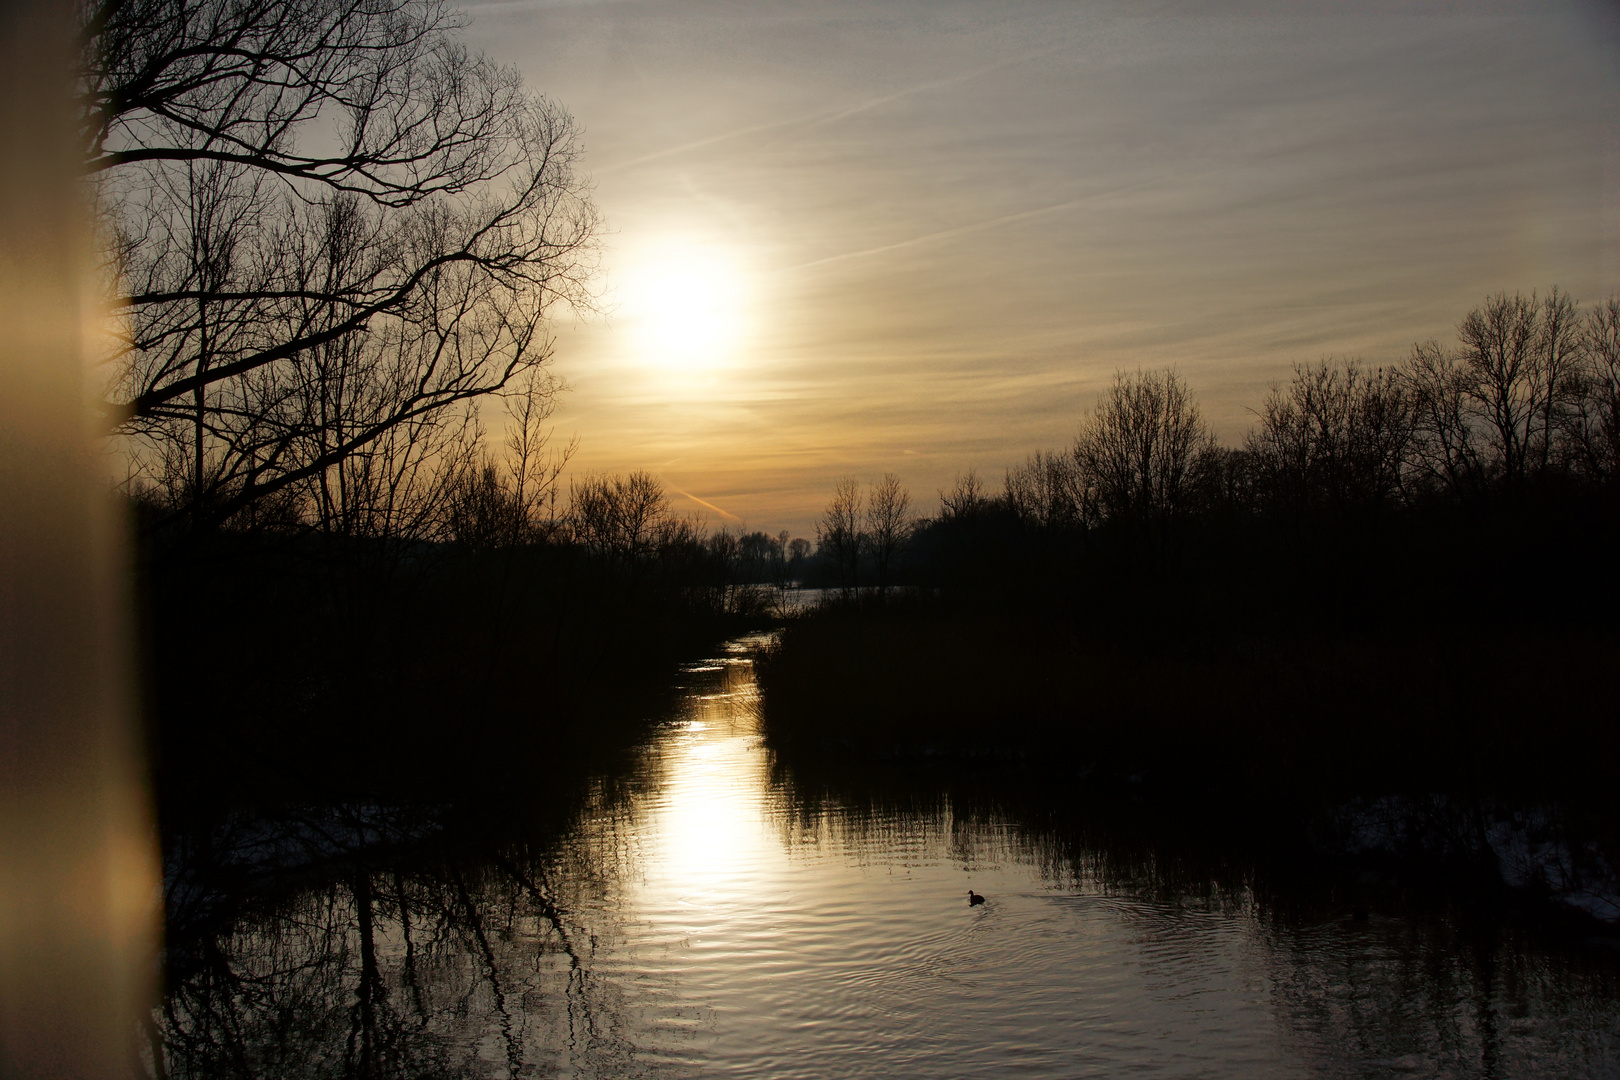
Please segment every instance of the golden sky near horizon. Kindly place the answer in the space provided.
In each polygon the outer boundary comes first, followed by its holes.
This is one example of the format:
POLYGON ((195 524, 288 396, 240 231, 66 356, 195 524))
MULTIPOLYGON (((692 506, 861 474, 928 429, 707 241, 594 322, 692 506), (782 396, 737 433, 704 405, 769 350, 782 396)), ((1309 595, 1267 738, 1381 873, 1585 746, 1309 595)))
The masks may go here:
POLYGON ((838 476, 898 473, 924 513, 956 473, 971 466, 992 483, 1030 451, 1064 446, 1114 370, 1175 365, 1223 440, 1240 440, 1262 395, 1297 362, 1338 355, 1393 362, 1418 339, 1449 338, 1457 321, 1489 292, 1560 287, 1587 301, 1620 289, 1620 22, 1606 3, 1330 5, 923 2, 722 3, 693 0, 499 0, 470 6, 469 41, 571 111, 584 130, 585 165, 607 224, 603 285, 608 313, 558 327, 557 371, 570 384, 556 417, 559 435, 580 437, 576 471, 651 470, 712 522, 806 535, 838 476))

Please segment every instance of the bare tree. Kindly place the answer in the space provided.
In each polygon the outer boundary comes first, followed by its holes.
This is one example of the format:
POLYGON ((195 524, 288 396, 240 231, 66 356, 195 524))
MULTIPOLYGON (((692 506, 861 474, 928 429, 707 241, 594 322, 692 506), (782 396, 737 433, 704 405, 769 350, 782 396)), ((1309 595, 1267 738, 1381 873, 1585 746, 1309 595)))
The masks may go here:
POLYGON ((791 575, 795 573, 802 574, 804 565, 813 552, 813 546, 807 538, 798 537, 791 540, 787 546, 787 573, 791 575))
POLYGON ((1569 421, 1571 448, 1585 471, 1611 483, 1620 473, 1620 294, 1597 305, 1587 313, 1583 328, 1584 360, 1582 391, 1569 421))
POLYGON ((786 531, 774 537, 760 530, 738 534, 737 538, 739 567, 745 581, 752 584, 769 583, 780 586, 786 583, 786 547, 791 536, 786 531))
POLYGON ((1260 425, 1245 442, 1267 506, 1298 509, 1380 504, 1400 497, 1403 490, 1403 466, 1413 433, 1412 405, 1405 380, 1383 367, 1367 370, 1353 360, 1331 365, 1325 360, 1313 365, 1295 365, 1293 378, 1286 387, 1274 385, 1259 411, 1260 425))
POLYGON ((1418 459, 1425 469, 1454 492, 1463 495, 1492 484, 1513 492, 1529 478, 1558 464, 1561 438, 1580 406, 1586 340, 1574 301, 1554 288, 1547 297, 1497 294, 1470 312, 1458 326, 1459 347, 1449 351, 1433 341, 1415 346, 1405 369, 1417 412, 1418 459))
POLYGON ((1126 375, 1121 371, 1082 428, 1071 452, 1085 484, 1094 491, 1101 515, 1110 521, 1160 525, 1190 509, 1197 462, 1214 443, 1188 388, 1173 370, 1126 375))
POLYGON ((949 491, 940 490, 939 495, 941 506, 941 519, 948 521, 955 521, 982 516, 993 503, 983 483, 970 467, 966 472, 957 474, 949 491))
POLYGON ((102 218, 110 301, 120 318, 109 362, 107 413, 130 447, 137 483, 166 478, 171 504, 201 524, 224 521, 269 498, 312 499, 324 473, 385 435, 502 389, 550 357, 543 316, 555 300, 585 301, 597 218, 573 167, 577 152, 572 120, 556 106, 524 90, 516 74, 467 51, 456 38, 461 18, 437 0, 103 0, 82 7, 81 114, 83 161, 102 218))
POLYGON ((786 589, 790 583, 789 563, 792 537, 790 531, 783 529, 773 539, 772 582, 780 589, 786 589))
POLYGON ((939 490, 940 512, 933 532, 940 562, 947 575, 958 580, 970 580, 984 569, 983 561, 991 549, 998 502, 990 494, 972 467, 955 475, 950 490, 939 490))
POLYGON ((881 480, 871 485, 865 513, 866 543, 872 554, 880 596, 886 596, 893 561, 909 537, 912 525, 910 518, 910 495, 894 473, 885 473, 881 480))
MULTIPOLYGON (((324 536, 371 540, 383 555, 393 560, 417 540, 448 540, 468 531, 462 492, 468 487, 480 461, 481 429, 475 412, 452 415, 426 413, 392 426, 312 478, 304 508, 324 536)), ((263 501, 248 504, 245 512, 254 513, 263 501)))
POLYGON ((557 504, 562 474, 579 447, 577 436, 564 445, 553 447, 553 431, 547 424, 554 411, 561 382, 555 376, 531 369, 507 401, 511 421, 506 438, 507 458, 521 539, 534 540, 548 538, 558 527, 557 504))
POLYGON ((819 550, 836 567, 841 591, 848 595, 858 588, 859 557, 862 544, 862 496, 859 482, 854 477, 844 477, 837 482, 832 500, 816 523, 816 534, 819 550))
POLYGON ((1432 340, 1415 346, 1401 372, 1411 388, 1414 416, 1413 461, 1432 483, 1436 483, 1455 496, 1467 495, 1485 487, 1487 470, 1484 450, 1471 422, 1467 375, 1453 355, 1437 342, 1432 340))
POLYGON ((1090 509, 1087 490, 1073 456, 1065 453, 1038 451, 1029 456, 1024 463, 1008 470, 1005 477, 1004 498, 1010 510, 1020 520, 1045 530, 1058 531, 1087 526, 1090 509))
POLYGON ((1572 378, 1577 373, 1579 340, 1574 301, 1556 289, 1539 305, 1533 292, 1530 297, 1497 295, 1469 313, 1459 326, 1460 358, 1469 376, 1466 385, 1476 417, 1481 420, 1503 478, 1511 485, 1535 471, 1544 471, 1551 462, 1555 437, 1575 389, 1572 378))
POLYGON ((676 517, 671 503, 660 482, 650 474, 639 470, 626 476, 600 475, 577 478, 571 483, 569 517, 575 540, 594 554, 612 561, 633 565, 645 561, 668 538, 676 517))

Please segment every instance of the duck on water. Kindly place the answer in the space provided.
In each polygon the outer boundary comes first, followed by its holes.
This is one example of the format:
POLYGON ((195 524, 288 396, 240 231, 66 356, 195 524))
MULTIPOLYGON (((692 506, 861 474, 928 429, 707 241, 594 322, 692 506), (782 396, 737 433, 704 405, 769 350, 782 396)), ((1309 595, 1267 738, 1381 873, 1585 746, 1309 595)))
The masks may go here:
POLYGON ((976 893, 970 889, 968 893, 969 905, 974 906, 985 903, 985 897, 976 893))

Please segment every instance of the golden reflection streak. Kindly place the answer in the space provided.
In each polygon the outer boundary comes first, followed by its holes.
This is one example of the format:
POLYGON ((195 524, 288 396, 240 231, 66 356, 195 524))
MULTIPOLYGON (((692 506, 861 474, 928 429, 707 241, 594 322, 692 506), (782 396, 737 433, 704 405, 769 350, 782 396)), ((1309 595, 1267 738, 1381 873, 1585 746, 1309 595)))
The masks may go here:
POLYGON ((727 666, 722 691, 703 701, 702 719, 689 721, 664 761, 656 832, 665 842, 658 861, 668 889, 692 906, 720 907, 742 898, 748 873, 768 856, 774 842, 760 816, 756 796, 763 779, 763 758, 740 747, 739 740, 751 737, 751 729, 737 712, 752 689, 751 669, 727 666))

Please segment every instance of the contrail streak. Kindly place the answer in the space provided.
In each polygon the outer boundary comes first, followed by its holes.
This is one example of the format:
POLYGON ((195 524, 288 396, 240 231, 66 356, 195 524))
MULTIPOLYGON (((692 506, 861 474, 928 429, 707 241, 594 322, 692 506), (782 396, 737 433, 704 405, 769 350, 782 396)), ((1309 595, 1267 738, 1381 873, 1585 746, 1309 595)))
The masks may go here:
POLYGON ((593 175, 602 175, 649 162, 677 155, 706 146, 767 131, 812 123, 816 118, 816 113, 783 121, 775 121, 737 129, 661 150, 592 170, 593 175))
POLYGON ((914 94, 945 87, 974 79, 1006 67, 1031 61, 1061 50, 1066 45, 1059 45, 999 61, 965 72, 918 84, 830 114, 806 125, 812 127, 828 124, 914 94))
POLYGON ((1060 203, 998 217, 934 232, 879 246, 830 256, 782 268, 776 273, 786 273, 879 254, 991 228, 1042 215, 1060 212, 1080 205, 1097 197, 1093 195, 1070 200, 1060 203))
POLYGON ((1046 56, 1065 47, 1060 45, 1000 61, 966 72, 925 82, 828 113, 810 113, 783 120, 767 122, 724 132, 615 163, 593 170, 594 175, 602 175, 727 141, 765 132, 800 127, 807 129, 826 125, 911 95, 937 89, 978 78, 993 71, 1046 56))
POLYGON ((740 523, 742 519, 736 515, 730 513, 714 504, 693 495, 677 487, 671 486, 674 491, 688 499, 725 517, 740 523))

